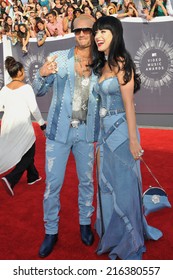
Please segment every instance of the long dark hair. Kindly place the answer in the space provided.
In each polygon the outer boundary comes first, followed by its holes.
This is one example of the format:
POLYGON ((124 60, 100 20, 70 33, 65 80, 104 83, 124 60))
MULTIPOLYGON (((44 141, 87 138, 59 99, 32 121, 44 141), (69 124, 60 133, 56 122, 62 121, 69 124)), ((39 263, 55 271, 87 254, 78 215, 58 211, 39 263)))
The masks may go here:
POLYGON ((20 24, 19 25, 18 35, 19 39, 22 39, 23 37, 25 40, 29 31, 26 25, 27 24, 22 23, 20 24), (22 26, 25 28, 25 32, 22 32, 20 29, 21 25, 22 26))
POLYGON ((5 67, 9 74, 11 78, 15 78, 17 76, 18 72, 23 70, 23 66, 22 63, 19 62, 14 59, 14 57, 8 56, 7 56, 5 60, 5 67))
MULTIPOLYGON (((120 20, 112 16, 105 16, 101 17, 94 23, 93 28, 93 32, 95 36, 97 30, 100 30, 107 29, 111 31, 113 37, 111 42, 110 47, 109 55, 107 59, 109 67, 111 68, 115 66, 117 67, 118 71, 123 70, 124 72, 124 78, 123 76, 124 85, 128 83, 131 79, 132 75, 133 72, 134 74, 134 93, 138 90, 140 89, 140 83, 141 83, 139 75, 136 72, 135 65, 128 51, 126 50, 123 35, 123 28, 121 23, 120 20)), ((93 61, 92 65, 93 71, 96 75, 100 76, 102 72, 102 70, 106 62, 104 52, 99 52, 97 48, 95 41, 93 44, 93 61)))

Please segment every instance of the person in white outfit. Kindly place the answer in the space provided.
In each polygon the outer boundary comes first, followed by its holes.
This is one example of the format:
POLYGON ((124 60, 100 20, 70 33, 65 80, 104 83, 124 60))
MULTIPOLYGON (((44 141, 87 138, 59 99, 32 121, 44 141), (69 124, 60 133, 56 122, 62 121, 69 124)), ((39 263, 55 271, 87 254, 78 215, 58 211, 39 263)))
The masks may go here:
POLYGON ((33 116, 40 126, 43 131, 46 127, 46 123, 43 119, 37 104, 34 92, 30 85, 24 83, 25 74, 23 65, 12 57, 8 56, 5 61, 5 67, 11 78, 11 82, 3 87, 0 92, 0 112, 3 112, 0 131, 0 175, 10 170, 10 172, 0 179, 7 192, 12 196, 14 196, 14 187, 18 182, 26 170, 27 172, 27 183, 30 185, 42 179, 41 178, 34 164, 35 148, 35 144, 36 138, 32 124, 31 115, 33 116), (13 168, 12 171, 9 169, 13 168))

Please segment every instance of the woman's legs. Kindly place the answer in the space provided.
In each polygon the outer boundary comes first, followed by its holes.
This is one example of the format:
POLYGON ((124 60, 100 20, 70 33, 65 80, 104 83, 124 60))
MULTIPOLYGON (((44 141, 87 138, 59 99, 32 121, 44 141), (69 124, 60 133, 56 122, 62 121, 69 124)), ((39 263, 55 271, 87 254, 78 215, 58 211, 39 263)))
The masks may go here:
POLYGON ((37 170, 34 165, 35 146, 35 143, 34 143, 31 148, 27 151, 21 159, 20 161, 11 172, 6 175, 2 178, 6 178, 2 180, 7 184, 7 181, 10 186, 12 190, 14 187, 19 181, 23 174, 26 169, 27 171, 28 184, 29 183, 30 183, 39 179, 39 175, 37 170))

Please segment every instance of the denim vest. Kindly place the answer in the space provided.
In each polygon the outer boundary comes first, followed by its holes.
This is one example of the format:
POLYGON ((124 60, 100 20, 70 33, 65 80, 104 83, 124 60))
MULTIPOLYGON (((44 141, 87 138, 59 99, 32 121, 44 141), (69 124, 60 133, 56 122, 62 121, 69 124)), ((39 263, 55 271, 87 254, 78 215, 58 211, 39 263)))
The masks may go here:
MULTIPOLYGON (((49 55, 57 55, 56 61, 57 63, 58 71, 56 74, 52 74, 47 77, 41 77, 38 70, 35 78, 33 82, 33 88, 36 96, 42 96, 48 93, 50 87, 53 87, 53 94, 51 103, 48 114, 47 126, 46 135, 50 140, 57 141, 62 143, 66 143, 70 126, 71 119, 72 115, 72 103, 74 92, 75 73, 74 70, 74 46, 72 49, 54 52, 49 55)), ((86 127, 86 142, 92 142, 97 141, 99 126, 98 101, 98 97, 94 89, 94 85, 96 82, 97 78, 93 73, 90 80, 90 90, 88 104, 88 109, 86 127)))

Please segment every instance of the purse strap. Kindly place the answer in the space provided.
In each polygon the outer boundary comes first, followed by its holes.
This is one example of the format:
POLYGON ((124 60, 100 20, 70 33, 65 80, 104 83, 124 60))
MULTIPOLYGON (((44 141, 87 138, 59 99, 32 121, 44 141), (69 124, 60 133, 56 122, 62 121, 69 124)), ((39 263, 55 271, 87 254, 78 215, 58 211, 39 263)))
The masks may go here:
MULTIPOLYGON (((144 164, 151 175, 158 184, 160 187, 160 188, 164 189, 163 188, 156 177, 155 176, 151 170, 142 157, 140 157, 140 159, 144 164)), ((149 186, 150 189, 152 186, 149 186)))

